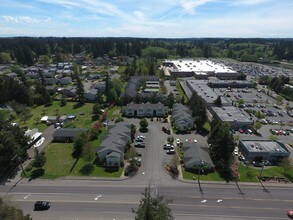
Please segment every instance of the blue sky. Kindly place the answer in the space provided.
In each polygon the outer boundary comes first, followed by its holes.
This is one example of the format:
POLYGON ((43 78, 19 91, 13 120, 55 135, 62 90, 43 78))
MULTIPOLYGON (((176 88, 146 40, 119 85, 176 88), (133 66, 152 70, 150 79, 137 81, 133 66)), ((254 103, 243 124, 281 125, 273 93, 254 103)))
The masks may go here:
POLYGON ((293 37, 293 0, 106 0, 1 0, 0 7, 0 37, 11 36, 41 36, 74 37, 133 37, 176 38, 199 37, 264 37, 268 38, 275 37, 293 37))

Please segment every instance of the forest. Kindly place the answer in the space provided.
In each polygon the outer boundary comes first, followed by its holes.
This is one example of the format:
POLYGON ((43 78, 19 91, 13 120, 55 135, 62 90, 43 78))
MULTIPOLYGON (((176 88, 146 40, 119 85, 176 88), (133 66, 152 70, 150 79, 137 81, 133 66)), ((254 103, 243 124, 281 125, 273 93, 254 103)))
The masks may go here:
POLYGON ((262 39, 258 38, 254 39, 244 39, 238 38, 234 39, 218 38, 163 39, 135 38, 66 38, 44 37, 40 38, 26 37, 15 37, 13 38, 0 38, 0 63, 6 63, 11 61, 15 61, 21 64, 30 66, 39 61, 45 55, 54 56, 54 61, 58 62, 61 61, 64 54, 72 54, 74 55, 82 53, 89 54, 94 58, 100 57, 106 54, 111 57, 121 56, 140 57, 169 58, 192 57, 219 58, 232 58, 241 61, 245 61, 256 62, 260 59, 265 60, 280 61, 282 60, 293 61, 293 39, 262 39))

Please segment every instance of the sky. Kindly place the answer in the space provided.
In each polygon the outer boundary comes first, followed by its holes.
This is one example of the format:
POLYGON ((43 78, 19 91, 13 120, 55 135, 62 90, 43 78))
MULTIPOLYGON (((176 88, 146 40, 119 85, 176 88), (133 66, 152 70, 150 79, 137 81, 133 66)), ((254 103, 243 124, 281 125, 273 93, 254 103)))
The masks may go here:
POLYGON ((293 0, 0 0, 0 37, 23 36, 44 37, 48 36, 63 37, 130 37, 165 38, 185 38, 218 37, 226 38, 230 37, 243 38, 293 38, 293 0))

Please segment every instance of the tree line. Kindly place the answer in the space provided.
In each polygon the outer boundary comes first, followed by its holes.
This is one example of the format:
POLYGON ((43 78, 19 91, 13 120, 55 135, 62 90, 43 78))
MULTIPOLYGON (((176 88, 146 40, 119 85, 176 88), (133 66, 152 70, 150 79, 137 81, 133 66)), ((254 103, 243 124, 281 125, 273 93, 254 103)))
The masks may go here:
POLYGON ((53 58, 55 62, 61 62, 65 54, 79 54, 83 53, 90 54, 95 58, 100 57, 106 54, 111 57, 118 56, 122 56, 153 57, 158 59, 165 58, 192 57, 225 57, 237 59, 241 61, 249 61, 256 62, 260 58, 264 58, 280 60, 293 60, 293 39, 233 39, 211 38, 169 39, 128 38, 68 38, 44 37, 40 38, 26 37, 16 37, 14 38, 0 38, 0 63, 7 63, 12 61, 16 61, 21 64, 28 65, 32 65, 40 60, 44 55, 48 55, 53 58))

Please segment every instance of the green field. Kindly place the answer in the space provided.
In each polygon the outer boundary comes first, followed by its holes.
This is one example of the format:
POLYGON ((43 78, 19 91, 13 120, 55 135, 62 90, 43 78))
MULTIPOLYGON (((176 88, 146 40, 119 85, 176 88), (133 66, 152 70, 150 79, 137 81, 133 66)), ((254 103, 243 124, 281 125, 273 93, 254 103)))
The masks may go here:
POLYGON ((88 162, 81 158, 77 160, 72 157, 71 154, 73 150, 73 144, 71 143, 63 144, 65 143, 51 143, 48 147, 46 151, 46 155, 47 161, 44 167, 45 172, 42 178, 55 178, 67 176, 79 176, 102 177, 120 177, 122 173, 123 169, 121 168, 115 172, 106 172, 104 168, 97 166, 93 164, 88 167, 88 162))
POLYGON ((21 126, 26 126, 31 129, 33 128, 37 128, 41 131, 43 131, 47 128, 46 124, 40 122, 40 120, 43 116, 47 115, 48 116, 64 115, 73 114, 77 116, 75 120, 72 122, 72 126, 75 127, 90 127, 93 122, 91 116, 92 118, 92 113, 93 103, 87 103, 79 107, 76 107, 77 102, 67 102, 66 106, 60 107, 60 102, 58 101, 54 101, 52 105, 47 107, 43 106, 45 105, 35 107, 31 110, 32 116, 30 119, 23 123, 19 118, 18 122, 19 122, 21 126))
MULTIPOLYGON (((239 181, 242 182, 258 182, 257 176, 259 176, 261 171, 261 168, 255 168, 251 166, 246 166, 242 164, 241 164, 239 168, 240 173, 240 177, 239 181)), ((278 167, 274 166, 275 167, 265 168, 262 173, 262 176, 275 177, 284 177, 283 173, 284 169, 282 167, 278 167)), ((204 174, 204 173, 200 175, 200 179, 202 180, 215 181, 226 181, 222 178, 221 178, 217 172, 213 173, 212 173, 205 175, 204 174)), ((183 178, 186 179, 192 180, 193 179, 197 180, 198 176, 198 174, 197 173, 189 172, 182 170, 183 178)), ((287 173, 286 177, 290 179, 292 181, 293 174, 293 170, 289 170, 285 173, 287 173)))

